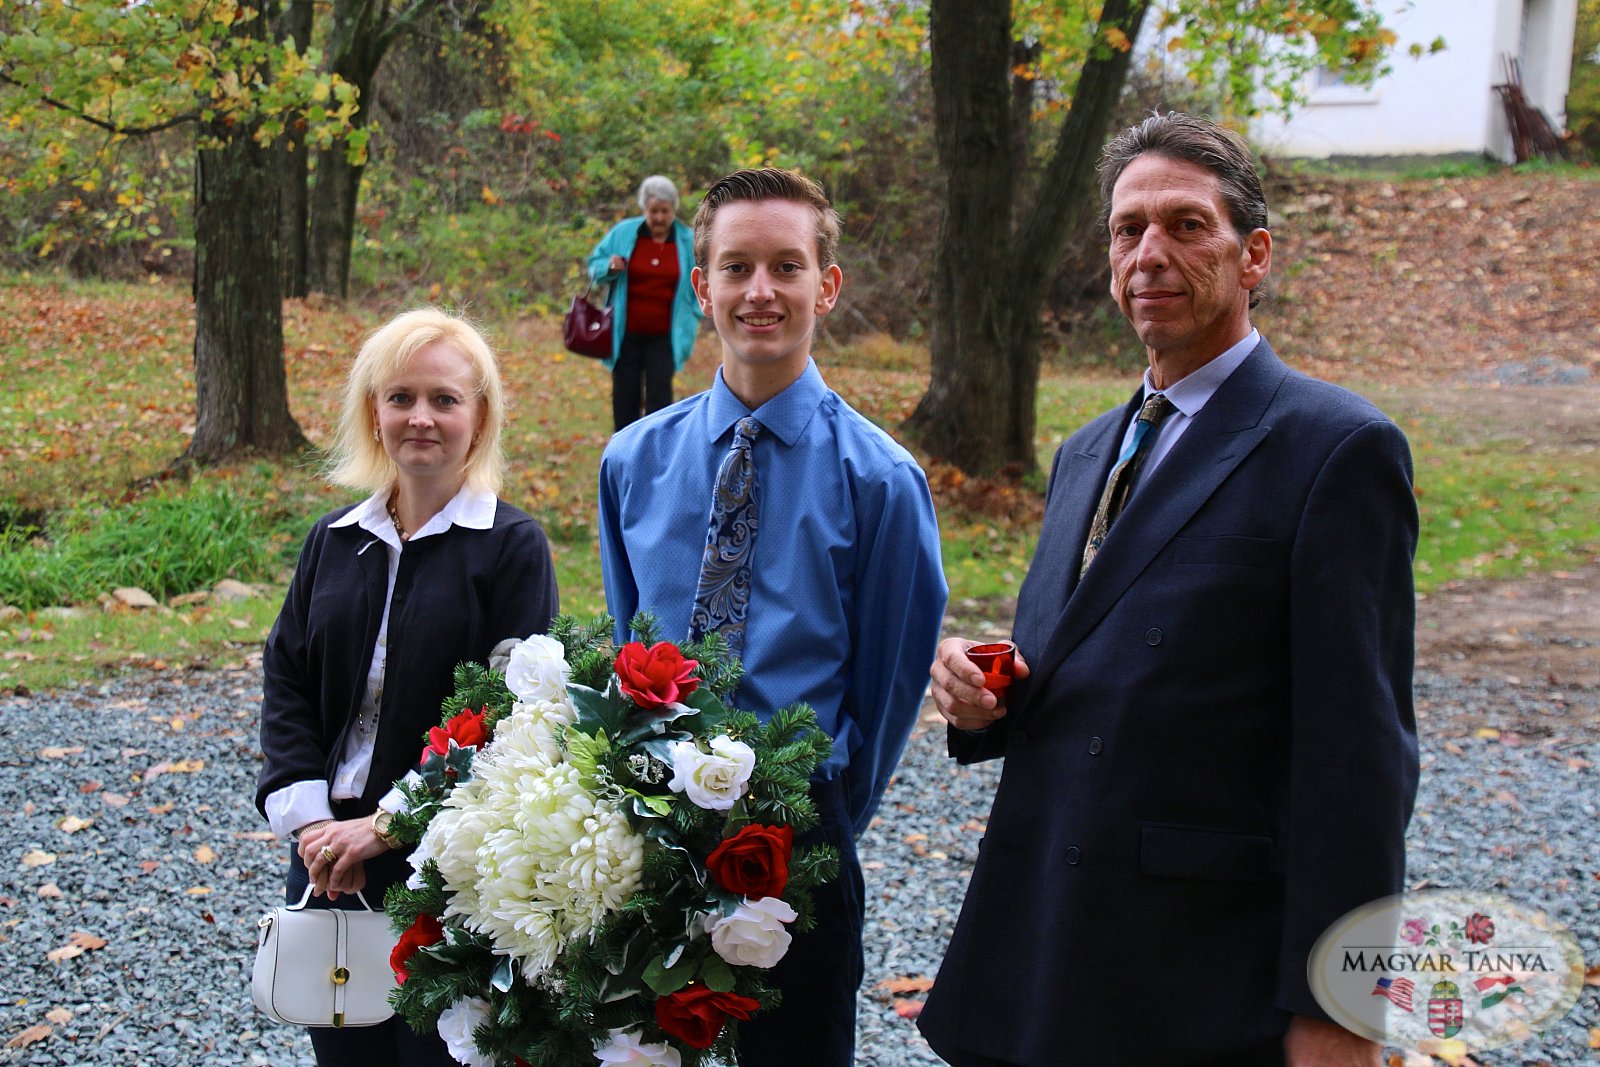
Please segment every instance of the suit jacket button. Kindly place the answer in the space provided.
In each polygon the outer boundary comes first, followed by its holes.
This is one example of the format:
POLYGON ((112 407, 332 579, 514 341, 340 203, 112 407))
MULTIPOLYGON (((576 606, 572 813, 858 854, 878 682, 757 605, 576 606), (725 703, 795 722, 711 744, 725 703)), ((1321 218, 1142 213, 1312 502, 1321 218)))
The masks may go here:
POLYGON ((1103 742, 1100 737, 1096 736, 1091 738, 1088 744, 1088 752, 1092 755, 1099 755, 1103 748, 1103 742))
POLYGON ((1163 636, 1163 632, 1158 628, 1152 627, 1145 632, 1145 639, 1148 645, 1153 646, 1157 646, 1162 642, 1163 636))
POLYGON ((1070 865, 1077 865, 1080 860, 1080 850, 1075 846, 1070 846, 1065 851, 1065 856, 1066 862, 1070 865))

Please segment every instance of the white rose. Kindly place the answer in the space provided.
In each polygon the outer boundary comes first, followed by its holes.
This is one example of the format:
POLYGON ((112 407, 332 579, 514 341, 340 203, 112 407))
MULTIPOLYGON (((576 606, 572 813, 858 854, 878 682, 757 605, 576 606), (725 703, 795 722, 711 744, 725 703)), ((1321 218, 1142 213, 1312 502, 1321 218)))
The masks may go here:
POLYGON ((540 702, 563 703, 567 700, 566 688, 570 672, 565 656, 563 644, 545 635, 532 635, 518 644, 512 651, 506 669, 506 684, 521 702, 530 704, 540 702))
POLYGON ((722 959, 731 965, 737 965, 770 968, 781 960, 789 948, 792 938, 784 925, 795 920, 796 912, 779 897, 766 897, 753 901, 746 899, 730 916, 706 916, 705 925, 711 936, 714 949, 722 959))
POLYGON ((755 764, 755 754, 748 745, 720 734, 710 742, 711 753, 702 752, 693 742, 674 742, 671 752, 674 775, 668 785, 675 792, 685 793, 696 806, 712 810, 729 810, 742 795, 755 764))
POLYGON ((487 1001, 476 997, 459 998, 440 1014, 437 1025, 440 1036, 446 1044, 448 1053, 459 1062, 470 1067, 496 1067, 495 1060, 478 1049, 472 1033, 488 1019, 489 1005, 487 1001))
POLYGON ((642 1044, 642 1036, 638 1031, 626 1032, 620 1029, 611 1029, 610 1034, 610 1043, 595 1050, 596 1059, 601 1064, 623 1067, 681 1067, 681 1058, 679 1052, 666 1043, 642 1044))

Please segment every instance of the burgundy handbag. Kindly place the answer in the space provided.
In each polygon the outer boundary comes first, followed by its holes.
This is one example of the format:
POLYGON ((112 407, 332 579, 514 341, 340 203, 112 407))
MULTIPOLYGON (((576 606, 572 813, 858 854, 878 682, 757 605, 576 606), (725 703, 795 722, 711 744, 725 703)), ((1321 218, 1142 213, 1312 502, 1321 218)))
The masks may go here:
POLYGON ((565 348, 575 354, 598 359, 609 359, 613 353, 613 310, 610 306, 598 307, 589 302, 588 296, 592 286, 583 293, 574 297, 563 323, 563 340, 565 348))

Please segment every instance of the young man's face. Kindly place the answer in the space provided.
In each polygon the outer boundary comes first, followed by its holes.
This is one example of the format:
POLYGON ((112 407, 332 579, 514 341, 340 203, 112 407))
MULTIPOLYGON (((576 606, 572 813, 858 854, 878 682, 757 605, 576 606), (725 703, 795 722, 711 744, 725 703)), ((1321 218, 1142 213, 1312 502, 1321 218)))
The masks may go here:
POLYGON ((836 264, 823 268, 817 260, 817 213, 808 205, 794 200, 736 201, 719 208, 712 220, 705 269, 696 267, 691 277, 702 311, 711 319, 722 344, 724 373, 752 372, 799 376, 810 353, 814 323, 834 306, 843 278, 836 264))

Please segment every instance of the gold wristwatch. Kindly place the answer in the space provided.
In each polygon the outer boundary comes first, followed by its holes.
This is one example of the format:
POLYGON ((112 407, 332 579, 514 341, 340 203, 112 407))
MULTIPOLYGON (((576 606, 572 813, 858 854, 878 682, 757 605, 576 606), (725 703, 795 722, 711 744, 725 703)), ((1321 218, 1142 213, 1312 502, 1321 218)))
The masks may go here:
POLYGON ((392 850, 398 850, 404 847, 404 842, 390 831, 393 816, 392 812, 380 808, 372 817, 371 826, 379 841, 392 850))

